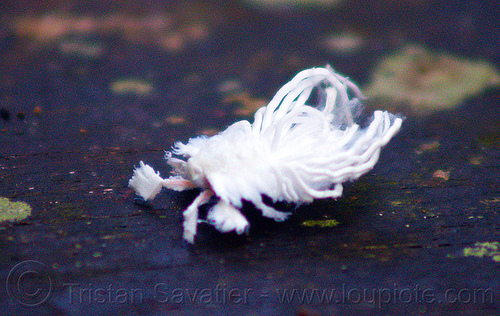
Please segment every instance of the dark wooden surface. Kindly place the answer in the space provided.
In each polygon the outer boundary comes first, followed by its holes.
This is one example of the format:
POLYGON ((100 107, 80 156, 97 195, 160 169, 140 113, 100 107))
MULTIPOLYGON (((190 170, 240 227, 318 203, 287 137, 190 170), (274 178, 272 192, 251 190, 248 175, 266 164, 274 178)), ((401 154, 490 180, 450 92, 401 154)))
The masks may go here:
MULTIPOLYGON (((490 257, 463 257, 463 250, 479 242, 500 242, 500 120, 500 96, 497 89, 469 99, 454 110, 421 118, 407 117, 402 130, 385 149, 375 169, 356 182, 346 185, 344 196, 336 201, 322 200, 298 208, 288 222, 278 223, 260 217, 250 204, 244 210, 252 222, 249 236, 222 234, 202 224, 193 246, 182 241, 182 211, 192 200, 197 192, 164 192, 150 205, 134 203, 134 193, 126 186, 134 166, 143 159, 166 176, 170 170, 161 158, 176 140, 185 140, 207 130, 221 130, 239 118, 232 112, 242 101, 227 102, 218 87, 232 79, 253 98, 268 98, 300 69, 327 63, 360 83, 366 83, 377 58, 405 43, 415 43, 467 57, 486 59, 500 66, 498 6, 479 1, 441 2, 382 1, 365 5, 351 0, 337 8, 274 12, 263 12, 236 2, 219 7, 209 2, 195 5, 164 5, 166 12, 190 17, 191 10, 213 9, 216 18, 202 21, 210 26, 205 40, 190 42, 177 52, 168 51, 150 42, 132 42, 116 34, 89 34, 76 40, 101 46, 104 52, 95 58, 62 53, 58 45, 68 37, 44 43, 17 35, 9 21, 18 16, 48 11, 86 13, 86 5, 61 6, 39 2, 32 8, 24 2, 7 2, 0 38, 0 105, 5 113, 0 120, 0 196, 31 204, 32 216, 18 223, 3 223, 0 232, 0 280, 4 283, 15 265, 32 259, 42 263, 52 281, 49 300, 35 307, 26 307, 8 295, 9 286, 0 285, 1 314, 22 315, 114 315, 119 314, 216 315, 496 315, 500 298, 500 265, 490 257), (325 50, 320 41, 326 34, 347 29, 359 32, 366 38, 363 48, 349 55, 325 50), (124 78, 140 79, 155 88, 151 93, 119 95, 110 89, 112 83, 124 78), (336 290, 333 302, 324 299, 282 301, 281 293, 331 293, 336 290), (335 219, 340 223, 333 227, 307 227, 305 220, 335 219), (438 169, 449 173, 448 180, 435 175, 438 169), (184 117, 184 121, 167 123, 170 116, 184 117)), ((103 16, 118 8, 105 1, 87 12, 103 16)), ((164 8, 159 1, 151 7, 164 8)))

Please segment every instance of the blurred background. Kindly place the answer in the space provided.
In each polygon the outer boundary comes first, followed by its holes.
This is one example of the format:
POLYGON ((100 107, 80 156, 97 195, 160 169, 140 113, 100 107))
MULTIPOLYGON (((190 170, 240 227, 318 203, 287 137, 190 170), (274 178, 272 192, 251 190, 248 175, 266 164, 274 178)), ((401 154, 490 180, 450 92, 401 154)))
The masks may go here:
POLYGON ((378 101, 375 107, 386 107, 407 115, 427 115, 437 110, 455 108, 467 97, 499 84, 498 65, 500 50, 498 13, 500 8, 496 2, 478 1, 422 1, 400 0, 369 1, 337 0, 264 1, 242 0, 217 2, 211 1, 4 1, 1 5, 0 47, 3 57, 1 73, 2 105, 3 111, 31 112, 35 107, 57 107, 58 94, 63 93, 78 105, 93 109, 93 114, 80 113, 84 126, 86 120, 125 120, 139 113, 140 109, 124 107, 103 111, 112 96, 130 94, 147 97, 146 103, 161 99, 164 105, 156 114, 182 125, 183 121, 208 119, 189 112, 217 102, 217 110, 247 116, 267 101, 279 87, 301 69, 328 64, 361 85, 369 98, 378 101), (60 86, 69 80, 77 81, 52 93, 37 93, 49 89, 47 80, 59 80, 60 86))

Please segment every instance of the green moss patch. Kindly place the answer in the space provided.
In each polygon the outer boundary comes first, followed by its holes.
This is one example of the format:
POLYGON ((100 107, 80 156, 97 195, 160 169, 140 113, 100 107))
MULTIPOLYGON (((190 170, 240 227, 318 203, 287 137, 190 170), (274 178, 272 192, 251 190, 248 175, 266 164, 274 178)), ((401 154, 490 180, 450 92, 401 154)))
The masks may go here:
POLYGON ((491 257, 494 262, 500 262, 500 242, 478 242, 474 244, 474 247, 468 247, 463 250, 463 255, 466 257, 473 256, 481 258, 486 257, 491 257))
POLYGON ((24 219, 31 215, 31 207, 27 203, 21 202, 11 202, 8 198, 0 197, 0 223, 8 221, 19 221, 24 219))
POLYGON ((302 222, 301 226, 312 227, 317 226, 323 228, 328 227, 332 227, 336 226, 340 224, 337 220, 333 219, 328 219, 326 220, 309 220, 302 222))

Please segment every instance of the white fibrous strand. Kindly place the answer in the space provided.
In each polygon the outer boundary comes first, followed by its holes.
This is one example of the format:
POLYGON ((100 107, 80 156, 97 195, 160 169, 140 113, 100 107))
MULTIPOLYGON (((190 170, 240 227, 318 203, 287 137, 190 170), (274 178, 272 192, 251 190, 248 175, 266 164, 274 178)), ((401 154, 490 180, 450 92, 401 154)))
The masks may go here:
POLYGON ((262 196, 267 196, 274 202, 283 201, 299 204, 323 198, 339 198, 342 194, 342 183, 356 179, 373 168, 377 161, 381 150, 400 129, 403 119, 385 111, 375 111, 369 123, 363 129, 357 122, 361 113, 361 92, 355 84, 334 72, 329 66, 323 68, 313 68, 302 71, 279 90, 266 107, 260 108, 255 114, 253 125, 247 121, 238 121, 216 136, 191 138, 186 144, 176 143, 172 151, 166 153, 167 163, 173 168, 171 177, 164 179, 148 165, 141 162, 128 184, 145 200, 152 200, 162 187, 180 191, 199 187, 203 191, 184 212, 184 239, 193 243, 198 221, 198 207, 216 196, 220 201, 209 211, 206 222, 222 232, 234 231, 240 234, 249 230, 249 223, 240 210, 243 200, 250 201, 267 217, 283 222, 290 214, 282 212, 263 202, 262 196), (172 155, 183 156, 186 160, 176 158, 172 155))

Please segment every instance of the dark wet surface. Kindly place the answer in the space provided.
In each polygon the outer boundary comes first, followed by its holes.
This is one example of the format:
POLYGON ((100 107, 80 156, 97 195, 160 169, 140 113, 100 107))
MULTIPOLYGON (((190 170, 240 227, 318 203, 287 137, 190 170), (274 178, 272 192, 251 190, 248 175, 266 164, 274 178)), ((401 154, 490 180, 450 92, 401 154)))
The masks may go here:
MULTIPOLYGON (((164 32, 185 36, 180 48, 169 42, 162 46, 154 35, 135 41, 115 31, 68 34, 45 42, 17 34, 12 22, 16 17, 34 14, 25 2, 8 3, 0 35, 0 196, 30 204, 33 215, 18 223, 3 223, 0 230, 1 278, 0 295, 3 313, 35 315, 127 314, 178 315, 399 315, 410 314, 451 315, 493 315, 500 304, 499 263, 492 257, 464 257, 463 250, 479 242, 500 242, 500 123, 499 91, 492 89, 466 100, 454 110, 417 118, 408 115, 402 130, 383 151, 376 169, 345 187, 344 196, 336 201, 323 200, 299 207, 288 221, 279 223, 261 217, 250 204, 243 209, 251 221, 250 235, 220 234, 210 226, 200 225, 194 246, 182 240, 182 211, 198 192, 163 192, 151 205, 134 203, 134 193, 126 185, 140 159, 154 166, 164 177, 170 172, 162 157, 175 141, 221 130, 242 117, 234 114, 245 102, 227 96, 245 92, 251 102, 259 98, 268 99, 300 69, 328 64, 363 85, 378 58, 405 43, 416 43, 469 58, 490 60, 498 69, 500 61, 498 6, 477 1, 451 4, 429 1, 419 4, 384 1, 366 5, 347 1, 343 6, 326 10, 310 9, 280 12, 264 12, 235 2, 220 7, 208 2, 195 5, 150 5, 164 9, 175 22, 164 32), (40 263, 44 273, 52 280, 13 295, 12 268, 30 259, 40 263), (326 35, 350 29, 364 36, 364 45, 352 53, 339 53, 324 48, 321 41, 326 35), (306 226, 304 221, 335 219, 340 223, 332 227, 306 226), (188 39, 188 27, 195 23, 205 26, 205 35, 188 39), (51 295, 41 305, 35 291, 39 288, 51 295), (76 51, 62 50, 61 44, 76 41, 76 51), (97 56, 81 53, 99 47, 97 56), (28 308, 19 301, 36 305, 28 308), (216 12, 204 18, 203 12, 216 12)), ((76 5, 63 8, 38 2, 33 10, 102 16, 117 8, 103 1, 101 10, 76 5)), ((25 282, 33 287, 33 277, 25 282)), ((143 9, 142 16, 153 12, 143 9)))

